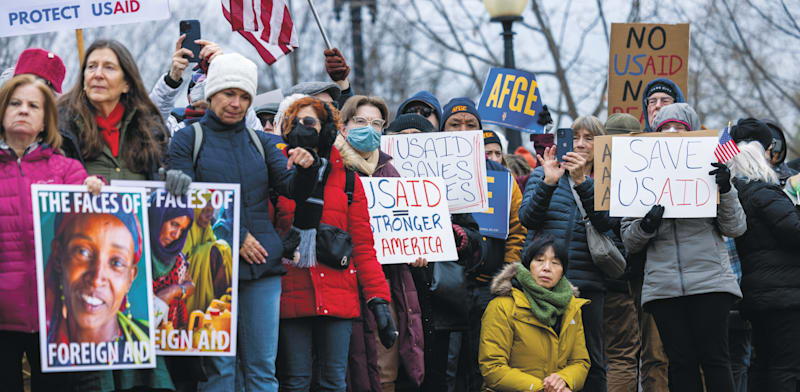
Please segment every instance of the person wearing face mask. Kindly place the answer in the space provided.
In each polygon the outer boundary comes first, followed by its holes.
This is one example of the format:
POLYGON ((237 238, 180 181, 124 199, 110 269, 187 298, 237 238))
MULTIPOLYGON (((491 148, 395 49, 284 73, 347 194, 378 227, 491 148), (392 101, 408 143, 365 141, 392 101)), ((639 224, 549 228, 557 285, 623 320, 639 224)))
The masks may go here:
MULTIPOLYGON (((369 312, 363 294, 361 300, 362 315, 354 322, 350 345, 350 356, 348 369, 350 390, 355 392, 376 390, 393 391, 401 369, 405 370, 405 378, 415 387, 419 387, 424 376, 424 356, 422 348, 423 338, 421 310, 417 298, 417 291, 412 273, 421 273, 421 269, 402 264, 390 264, 382 267, 385 278, 390 288, 392 299, 390 306, 391 315, 400 332, 397 342, 390 348, 383 347, 374 332, 377 328, 375 320, 369 312)), ((391 156, 379 150, 381 131, 385 128, 388 109, 382 98, 357 95, 347 101, 341 111, 344 127, 336 138, 335 146, 341 154, 345 166, 358 172, 360 176, 375 177, 401 177, 391 162, 391 156)), ((414 267, 423 267, 428 264, 425 258, 420 257, 409 264, 414 267)))
MULTIPOLYGON (((714 175, 719 192, 716 218, 663 218, 665 207, 655 204, 644 217, 627 217, 622 219, 621 226, 622 240, 629 253, 647 252, 641 302, 644 310, 653 315, 669 361, 668 368, 669 388, 674 391, 693 391, 702 389, 699 370, 702 365, 705 387, 710 391, 734 391, 728 340, 728 315, 733 304, 742 294, 730 264, 730 258, 722 236, 736 238, 744 234, 747 228, 744 211, 738 197, 737 190, 731 183, 731 172, 725 164, 712 162, 713 170, 709 174, 714 175)), ((672 131, 679 130, 694 131, 700 128, 699 117, 690 105, 677 102, 661 109, 654 120, 658 131, 672 131)))

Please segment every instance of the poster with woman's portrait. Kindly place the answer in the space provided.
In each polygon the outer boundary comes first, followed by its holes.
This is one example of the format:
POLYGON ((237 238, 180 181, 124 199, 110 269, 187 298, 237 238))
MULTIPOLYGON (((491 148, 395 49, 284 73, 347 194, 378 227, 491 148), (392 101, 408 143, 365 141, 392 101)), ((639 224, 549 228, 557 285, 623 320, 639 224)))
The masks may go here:
POLYGON ((33 185, 31 189, 35 243, 42 371, 49 372, 151 368, 156 367, 152 313, 153 309, 150 262, 150 245, 145 191, 138 189, 104 187, 100 195, 89 194, 85 186, 63 185, 33 185))
POLYGON ((165 190, 163 182, 145 181, 111 181, 114 186, 146 188, 148 212, 154 310, 155 348, 158 355, 181 355, 204 356, 235 355, 236 339, 238 264, 239 222, 240 184, 192 183, 186 195, 177 198, 165 190))

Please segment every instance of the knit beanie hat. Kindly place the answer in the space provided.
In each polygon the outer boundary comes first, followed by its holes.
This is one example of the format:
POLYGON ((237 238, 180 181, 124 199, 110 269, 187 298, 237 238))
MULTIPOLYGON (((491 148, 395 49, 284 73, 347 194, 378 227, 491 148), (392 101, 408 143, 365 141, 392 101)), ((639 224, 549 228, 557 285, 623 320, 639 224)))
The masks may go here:
POLYGON ((486 145, 494 143, 499 144, 502 148, 502 144, 501 140, 495 132, 490 130, 484 130, 483 133, 484 145, 486 145))
POLYGON ((219 91, 230 88, 238 88, 250 94, 253 99, 256 95, 257 83, 257 66, 252 61, 237 53, 229 53, 216 56, 210 64, 206 80, 205 91, 205 98, 208 99, 219 91))
POLYGON ((645 98, 649 98, 653 94, 658 92, 665 93, 670 96, 677 101, 678 97, 677 93, 674 89, 670 84, 663 81, 654 81, 645 93, 645 98))
POLYGON ((54 91, 60 94, 62 91, 62 85, 66 72, 64 64, 60 58, 53 53, 37 48, 31 48, 23 51, 20 55, 14 71, 14 75, 25 74, 32 74, 41 77, 49 82, 54 91))
POLYGON ((391 122, 383 133, 388 135, 398 133, 408 129, 415 129, 421 132, 435 132, 436 130, 430 121, 418 114, 414 113, 408 113, 397 116, 395 120, 391 122))
POLYGON ((758 141, 764 148, 766 150, 771 146, 773 138, 772 133, 767 124, 759 120, 752 118, 739 119, 737 123, 730 131, 730 134, 735 143, 739 143, 743 141, 758 141))
POLYGON ((605 124, 605 128, 608 134, 622 134, 633 133, 642 131, 640 122, 633 116, 627 113, 615 113, 609 116, 605 124))
POLYGON ((471 99, 464 97, 451 99, 444 107, 442 120, 440 126, 440 130, 444 130, 445 123, 447 122, 448 118, 454 114, 463 112, 471 114, 478 120, 479 125, 479 129, 482 128, 481 119, 475 104, 471 99))

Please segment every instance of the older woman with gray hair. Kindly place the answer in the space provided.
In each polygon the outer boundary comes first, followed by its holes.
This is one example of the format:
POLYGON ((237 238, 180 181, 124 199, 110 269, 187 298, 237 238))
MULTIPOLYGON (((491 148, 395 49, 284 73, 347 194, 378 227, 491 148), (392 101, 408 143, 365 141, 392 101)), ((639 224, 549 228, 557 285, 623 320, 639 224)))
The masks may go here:
POLYGON ((800 212, 780 187, 778 176, 767 159, 768 155, 759 139, 769 140, 771 136, 765 124, 755 121, 739 122, 732 133, 741 152, 731 161, 730 167, 741 204, 747 217, 747 231, 736 239, 736 246, 742 265, 742 290, 744 297, 740 305, 742 316, 751 321, 753 329, 753 343, 758 354, 752 363, 750 384, 752 390, 787 391, 796 391, 800 383, 800 359, 797 355, 800 350, 800 329, 796 328, 800 320, 800 264, 798 260, 800 249, 800 212))

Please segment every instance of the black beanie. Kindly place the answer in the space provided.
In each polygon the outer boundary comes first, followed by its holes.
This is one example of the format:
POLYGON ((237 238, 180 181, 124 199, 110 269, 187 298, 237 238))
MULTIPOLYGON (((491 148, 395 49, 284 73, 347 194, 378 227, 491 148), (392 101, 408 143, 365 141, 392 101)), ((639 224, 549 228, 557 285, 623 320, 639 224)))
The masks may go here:
POLYGON ((757 141, 767 150, 770 146, 772 142, 772 133, 766 123, 753 118, 745 118, 738 121, 736 125, 732 127, 730 134, 734 142, 738 143, 744 141, 757 141))
POLYGON ((673 100, 677 101, 678 97, 676 92, 670 84, 663 81, 656 81, 651 84, 649 88, 645 93, 645 97, 648 98, 653 94, 658 92, 665 93, 673 98, 673 100))
POLYGON ((388 135, 400 132, 409 129, 416 129, 422 132, 434 132, 435 129, 432 123, 424 117, 416 113, 408 113, 406 114, 402 114, 396 117, 385 130, 384 134, 388 135))
POLYGON ((488 130, 483 130, 484 145, 486 145, 494 143, 498 144, 502 146, 501 140, 500 139, 494 131, 488 130))

